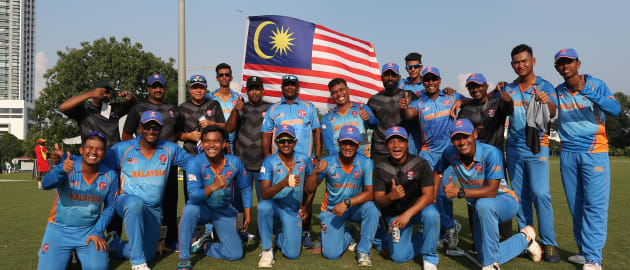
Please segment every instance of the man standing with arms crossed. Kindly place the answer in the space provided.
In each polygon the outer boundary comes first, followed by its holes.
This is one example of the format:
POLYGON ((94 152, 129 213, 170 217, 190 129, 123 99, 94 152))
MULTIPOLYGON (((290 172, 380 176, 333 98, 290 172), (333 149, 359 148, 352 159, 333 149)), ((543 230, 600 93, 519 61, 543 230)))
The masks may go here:
POLYGON ((560 159, 561 176, 569 208, 573 217, 573 232, 579 251, 578 255, 571 256, 568 260, 574 263, 583 264, 583 270, 601 270, 602 254, 607 234, 607 224, 610 190, 610 169, 608 153, 608 142, 605 131, 605 113, 616 117, 621 111, 620 105, 604 82, 587 74, 578 74, 581 63, 575 49, 563 49, 555 54, 555 68, 565 81, 556 88, 559 105, 558 119, 562 148, 560 159))
MULTIPOLYGON (((230 89, 230 84, 233 78, 231 68, 228 64, 224 63, 220 63, 215 69, 216 73, 216 79, 219 84, 219 88, 211 92, 206 95, 206 99, 211 99, 217 101, 221 106, 224 119, 228 119, 233 109, 237 102, 240 98, 240 95, 230 89)), ((230 153, 233 153, 234 149, 235 132, 230 132, 228 136, 227 141, 230 147, 230 153)))
POLYGON ((509 118, 509 125, 506 151, 507 157, 507 169, 512 187, 520 202, 521 207, 517 215, 518 224, 520 229, 533 224, 532 202, 536 208, 538 219, 538 227, 543 246, 543 259, 548 262, 559 263, 559 257, 555 238, 553 210, 549 188, 549 160, 548 135, 539 128, 530 134, 526 132, 528 124, 535 117, 529 109, 537 107, 542 111, 548 109, 549 119, 553 118, 556 113, 557 98, 553 86, 542 78, 534 74, 533 68, 536 63, 532 48, 524 44, 515 47, 511 53, 511 65, 518 77, 514 82, 509 84, 503 89, 513 101, 514 109, 509 118), (539 104, 531 104, 533 99, 539 104))

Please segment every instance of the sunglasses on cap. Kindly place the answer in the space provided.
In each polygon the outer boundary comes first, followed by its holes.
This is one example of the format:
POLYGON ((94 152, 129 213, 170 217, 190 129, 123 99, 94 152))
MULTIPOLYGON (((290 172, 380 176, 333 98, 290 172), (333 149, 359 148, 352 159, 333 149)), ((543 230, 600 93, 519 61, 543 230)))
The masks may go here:
POLYGON ((232 76, 231 73, 219 73, 218 72, 217 77, 230 77, 232 76))
POLYGON ((423 66, 421 65, 423 64, 416 64, 412 65, 407 65, 406 68, 407 70, 418 69, 423 66))
POLYGON ((142 124, 143 129, 146 130, 151 130, 155 131, 160 132, 162 128, 162 126, 156 124, 150 123, 144 123, 146 124, 142 124))
POLYGON ((291 81, 298 80, 297 76, 293 75, 284 75, 282 78, 283 81, 288 80, 293 80, 291 81))
POLYGON ((276 143, 279 144, 286 144, 284 143, 291 144, 293 143, 297 140, 294 138, 279 138, 281 139, 276 139, 276 143))
POLYGON ((90 132, 87 136, 87 137, 96 136, 100 137, 100 138, 104 139, 104 135, 98 132, 90 132))

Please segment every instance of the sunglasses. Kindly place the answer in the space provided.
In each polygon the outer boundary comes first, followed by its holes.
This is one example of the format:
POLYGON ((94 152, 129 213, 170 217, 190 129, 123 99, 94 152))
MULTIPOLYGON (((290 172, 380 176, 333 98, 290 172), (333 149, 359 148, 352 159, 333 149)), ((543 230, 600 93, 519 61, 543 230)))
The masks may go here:
POLYGON ((149 131, 147 130, 151 130, 155 131, 160 132, 162 128, 162 126, 148 123, 146 124, 142 124, 143 129, 149 131))
POLYGON ((422 64, 415 64, 413 65, 407 65, 406 68, 407 70, 418 69, 422 67, 422 64))
POLYGON ((276 143, 279 144, 291 144, 295 142, 297 140, 294 138, 283 138, 279 139, 276 139, 276 143))
POLYGON ((90 132, 87 136, 87 137, 96 136, 97 136, 103 139, 105 138, 104 135, 98 132, 90 132))
POLYGON ((218 72, 217 77, 230 77, 232 76, 231 73, 219 73, 218 72))
POLYGON ((288 80, 298 80, 297 76, 293 75, 284 75, 282 78, 283 81, 288 80))

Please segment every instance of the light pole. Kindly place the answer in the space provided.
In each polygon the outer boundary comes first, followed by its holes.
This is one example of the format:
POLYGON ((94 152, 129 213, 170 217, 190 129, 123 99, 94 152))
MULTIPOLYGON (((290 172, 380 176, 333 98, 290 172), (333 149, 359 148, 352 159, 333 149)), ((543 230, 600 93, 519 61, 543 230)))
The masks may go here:
POLYGON ((186 58, 185 35, 185 0, 179 0, 178 10, 179 16, 179 21, 178 25, 179 29, 178 34, 178 105, 185 102, 185 93, 186 89, 185 85, 186 81, 186 58))

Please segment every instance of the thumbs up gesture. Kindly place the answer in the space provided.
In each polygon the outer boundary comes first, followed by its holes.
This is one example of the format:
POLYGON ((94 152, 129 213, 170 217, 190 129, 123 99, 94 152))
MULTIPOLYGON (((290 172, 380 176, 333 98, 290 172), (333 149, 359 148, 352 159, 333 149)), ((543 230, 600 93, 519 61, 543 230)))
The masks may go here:
POLYGON ((447 198, 453 198, 457 197, 459 190, 460 189, 456 186, 450 181, 447 183, 449 184, 443 185, 443 189, 445 194, 447 198))
POLYGON ((405 95, 404 98, 400 98, 398 104, 399 108, 405 110, 408 108, 409 102, 409 98, 408 93, 409 92, 405 91, 405 95))
POLYGON ((392 179, 391 190, 391 191, 388 195, 392 201, 395 200, 397 200, 402 198, 405 196, 405 192, 403 186, 399 185, 397 185, 394 179, 392 179))
MULTIPOLYGON (((63 162, 63 168, 64 172, 68 173, 69 172, 73 169, 74 165, 74 161, 71 159, 71 155, 70 152, 67 152, 67 156, 65 160, 63 162)), ((57 145, 56 146, 57 148, 57 145)))
POLYGON ((369 115, 366 110, 363 109, 364 104, 360 104, 360 109, 359 114, 362 120, 364 121, 368 121, 369 119, 369 115))
POLYGON ((236 104, 235 105, 234 109, 238 111, 241 111, 244 105, 243 98, 242 96, 239 96, 239 98, 236 104))

